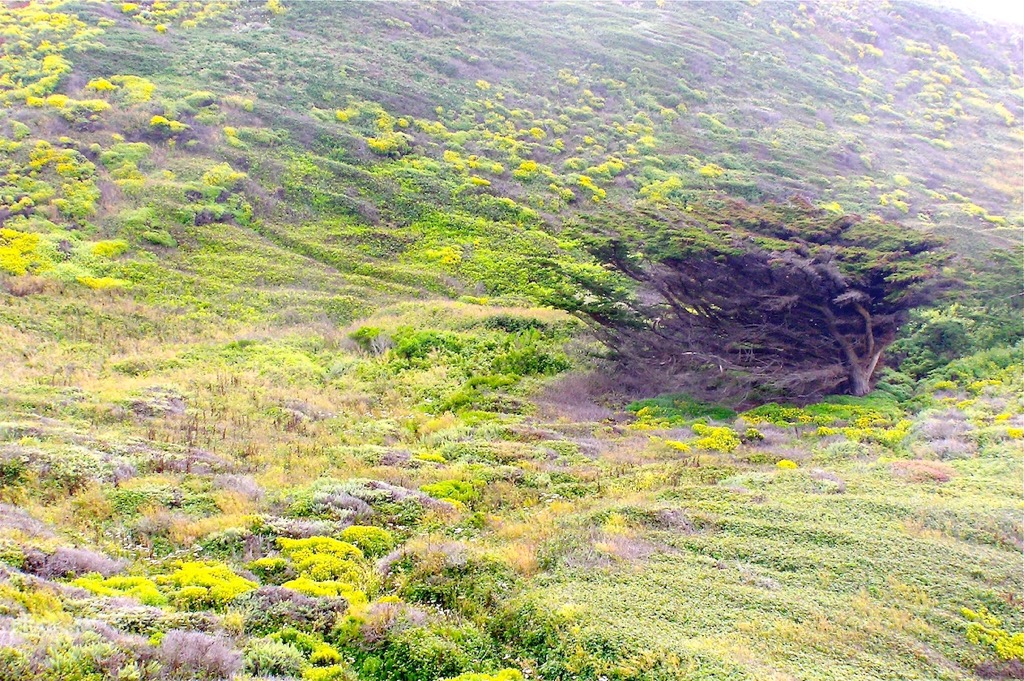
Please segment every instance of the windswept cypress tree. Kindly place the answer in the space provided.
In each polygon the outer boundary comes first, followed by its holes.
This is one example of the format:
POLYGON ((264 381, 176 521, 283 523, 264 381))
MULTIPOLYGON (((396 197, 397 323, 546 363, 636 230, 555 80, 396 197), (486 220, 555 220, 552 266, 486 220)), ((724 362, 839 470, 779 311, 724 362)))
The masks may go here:
POLYGON ((624 359, 651 363, 704 378, 701 385, 709 391, 757 390, 764 395, 800 399, 838 390, 861 396, 870 391, 885 352, 911 309, 928 301, 945 282, 940 271, 946 257, 937 238, 890 223, 836 215, 797 200, 758 207, 733 201, 711 201, 690 205, 686 211, 601 215, 571 228, 601 266, 559 267, 548 300, 590 322, 599 336, 624 359))

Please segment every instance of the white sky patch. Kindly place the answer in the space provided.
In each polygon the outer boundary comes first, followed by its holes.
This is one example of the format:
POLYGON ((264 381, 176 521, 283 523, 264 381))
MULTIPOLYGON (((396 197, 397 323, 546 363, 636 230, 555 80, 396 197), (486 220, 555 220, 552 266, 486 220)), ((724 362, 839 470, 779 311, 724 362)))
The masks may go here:
POLYGON ((986 20, 1012 26, 1024 31, 1024 4, 1018 0, 925 0, 932 4, 951 7, 986 20))

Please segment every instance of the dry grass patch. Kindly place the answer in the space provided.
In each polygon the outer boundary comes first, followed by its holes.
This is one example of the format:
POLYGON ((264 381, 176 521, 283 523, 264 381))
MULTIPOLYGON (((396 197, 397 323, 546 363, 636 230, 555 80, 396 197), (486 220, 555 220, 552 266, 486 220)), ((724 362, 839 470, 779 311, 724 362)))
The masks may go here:
POLYGON ((890 464, 890 469, 893 476, 913 483, 924 483, 928 482, 943 483, 950 481, 956 475, 956 471, 950 466, 941 462, 918 460, 909 460, 907 461, 897 461, 890 464))

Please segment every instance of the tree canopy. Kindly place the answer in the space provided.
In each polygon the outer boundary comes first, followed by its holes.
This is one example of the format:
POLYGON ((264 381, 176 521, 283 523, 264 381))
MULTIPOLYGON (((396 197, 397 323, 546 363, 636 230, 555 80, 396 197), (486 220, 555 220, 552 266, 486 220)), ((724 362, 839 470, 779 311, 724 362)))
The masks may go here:
POLYGON ((940 270, 947 258, 941 239, 888 222, 838 215, 801 201, 755 206, 735 201, 714 200, 690 205, 685 211, 618 213, 593 216, 569 228, 597 260, 594 266, 558 267, 561 283, 553 287, 548 301, 589 321, 601 339, 624 359, 658 364, 670 372, 688 372, 697 380, 694 390, 706 394, 752 400, 778 398, 801 399, 839 390, 860 396, 870 391, 885 352, 911 309, 928 301, 946 281, 940 270))

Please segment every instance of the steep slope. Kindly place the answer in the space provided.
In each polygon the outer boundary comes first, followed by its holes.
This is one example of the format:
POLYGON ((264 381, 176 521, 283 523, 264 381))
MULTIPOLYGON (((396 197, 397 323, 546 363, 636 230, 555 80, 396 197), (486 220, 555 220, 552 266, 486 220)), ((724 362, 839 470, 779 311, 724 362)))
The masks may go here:
POLYGON ((317 680, 560 679, 968 679, 1017 674, 1024 663, 1020 601, 1021 350, 1018 330, 984 328, 985 307, 972 288, 959 305, 928 311, 904 346, 916 369, 890 373, 875 394, 805 406, 767 405, 741 414, 676 395, 646 400, 657 374, 609 379, 580 321, 537 304, 545 292, 535 263, 592 266, 565 226, 606 207, 684 210, 696 200, 726 196, 758 201, 799 196, 831 212, 881 216, 948 237, 957 253, 976 255, 1017 242, 1021 226, 1021 35, 928 5, 776 3, 107 2, 46 0, 0 6, 0 651, 0 678, 123 679, 290 677, 317 680), (960 321, 989 340, 974 346, 927 336, 960 321))

